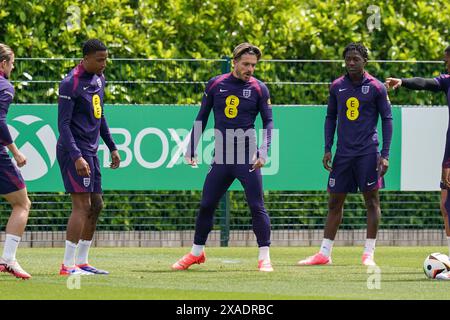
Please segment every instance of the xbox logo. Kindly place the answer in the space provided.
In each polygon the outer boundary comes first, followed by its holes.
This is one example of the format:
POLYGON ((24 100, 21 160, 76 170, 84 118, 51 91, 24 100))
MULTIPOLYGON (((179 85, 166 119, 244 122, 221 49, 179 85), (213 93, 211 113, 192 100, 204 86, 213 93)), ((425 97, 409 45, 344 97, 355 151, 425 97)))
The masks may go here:
POLYGON ((8 127, 13 140, 18 148, 27 158, 27 163, 24 167, 20 168, 23 178, 27 181, 32 181, 40 178, 44 176, 54 164, 56 159, 56 146, 57 140, 52 128, 41 119, 32 115, 24 115, 14 118, 8 127))

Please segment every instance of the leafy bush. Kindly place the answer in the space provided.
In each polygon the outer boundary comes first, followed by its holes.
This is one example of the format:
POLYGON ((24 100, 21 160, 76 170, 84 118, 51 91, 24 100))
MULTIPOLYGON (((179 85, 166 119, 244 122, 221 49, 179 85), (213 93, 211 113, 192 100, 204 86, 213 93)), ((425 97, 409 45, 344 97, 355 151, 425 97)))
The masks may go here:
MULTIPOLYGON (((376 14, 367 3, 354 0, 339 3, 329 0, 295 1, 260 0, 256 6, 254 1, 246 0, 187 1, 183 0, 145 1, 130 0, 60 1, 54 0, 40 1, 0 0, 0 41, 11 45, 19 57, 80 58, 82 42, 91 37, 100 38, 109 46, 111 58, 207 58, 218 59, 230 55, 235 45, 247 40, 261 47, 265 59, 340 59, 343 48, 351 41, 361 41, 370 49, 370 59, 383 60, 440 60, 447 44, 449 16, 441 13, 450 11, 450 3, 444 0, 411 2, 406 0, 379 2, 380 26, 371 32, 366 23, 376 21, 376 14)), ((17 95, 17 102, 56 102, 57 83, 77 61, 65 61, 62 65, 45 62, 19 60, 23 65, 14 77, 20 89, 17 95), (53 80, 57 82, 43 89, 29 85, 29 75, 38 80, 53 80)), ((165 81, 169 80, 204 81, 223 70, 220 65, 199 65, 199 69, 179 63, 168 66, 165 62, 148 64, 142 68, 134 61, 107 70, 108 80, 165 81)), ((201 84, 177 86, 138 84, 134 85, 121 83, 109 88, 107 100, 112 103, 199 103, 202 91, 201 84)), ((342 63, 312 63, 262 63, 258 75, 263 81, 302 81, 329 82, 343 73, 342 63)), ((325 104, 327 95, 327 85, 299 86, 270 84, 274 104, 325 104)), ((444 68, 439 65, 374 63, 367 67, 380 80, 387 76, 436 76, 444 68)), ((392 99, 394 104, 444 104, 443 96, 424 93, 409 93, 401 89, 392 99)))

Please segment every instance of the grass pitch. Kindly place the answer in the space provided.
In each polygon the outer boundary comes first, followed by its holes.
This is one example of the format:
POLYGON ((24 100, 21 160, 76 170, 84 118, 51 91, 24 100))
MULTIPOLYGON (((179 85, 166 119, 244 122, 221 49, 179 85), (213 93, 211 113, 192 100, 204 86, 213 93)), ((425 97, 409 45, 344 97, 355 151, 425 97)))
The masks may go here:
POLYGON ((78 284, 74 281, 68 285, 68 278, 57 275, 63 255, 63 248, 30 249, 26 248, 19 249, 18 258, 24 269, 31 273, 33 278, 27 281, 19 280, 5 273, 0 273, 1 299, 153 299, 176 300, 192 299, 197 300, 241 300, 334 299, 450 299, 450 282, 428 280, 423 273, 422 266, 425 257, 432 252, 448 253, 446 247, 376 247, 376 260, 380 268, 379 289, 375 288, 374 273, 369 273, 367 268, 361 265, 362 247, 334 247, 333 252, 333 266, 300 267, 295 265, 297 261, 315 253, 317 248, 288 248, 272 247, 271 256, 275 271, 271 273, 264 273, 257 271, 257 248, 229 248, 207 248, 207 260, 205 264, 192 266, 188 271, 172 271, 169 266, 189 250, 189 248, 92 248, 90 252, 90 262, 99 268, 104 268, 112 273, 107 276, 82 276, 78 284))

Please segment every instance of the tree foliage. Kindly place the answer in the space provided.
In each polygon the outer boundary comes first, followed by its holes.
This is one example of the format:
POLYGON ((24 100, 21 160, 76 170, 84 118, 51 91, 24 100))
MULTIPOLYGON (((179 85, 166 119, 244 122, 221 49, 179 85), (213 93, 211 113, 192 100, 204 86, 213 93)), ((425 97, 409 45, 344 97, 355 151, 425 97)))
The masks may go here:
POLYGON ((38 57, 56 57, 79 56, 81 43, 91 37, 98 37, 110 45, 112 57, 175 58, 218 58, 230 54, 235 44, 249 40, 262 48, 266 59, 340 59, 343 46, 352 41, 361 41, 369 48, 373 59, 432 60, 441 58, 443 49, 448 43, 448 29, 449 17, 445 13, 450 11, 450 2, 442 0, 413 2, 405 0, 379 2, 380 26, 371 33, 366 24, 375 13, 369 10, 370 5, 360 1, 336 1, 260 0, 257 4, 249 0, 218 0, 214 1, 186 0, 163 0, 151 1, 123 0, 65 1, 49 0, 43 1, 1 0, 0 27, 1 41, 12 44, 19 56, 38 57))
MULTIPOLYGON (((34 57, 57 58, 80 57, 82 42, 91 37, 100 38, 109 46, 111 58, 219 58, 230 55, 235 45, 246 40, 261 47, 265 59, 341 59, 342 50, 351 41, 363 42, 370 49, 370 60, 441 60, 444 48, 448 45, 448 28, 450 17, 443 13, 450 12, 450 3, 444 0, 411 2, 406 0, 379 2, 375 8, 362 1, 335 1, 261 0, 257 3, 249 0, 223 0, 209 1, 191 0, 125 1, 121 0, 67 1, 48 0, 44 1, 2 0, 0 4, 0 41, 11 45, 19 57, 34 57), (371 31, 367 23, 376 27, 371 31)), ((176 103, 198 104, 202 90, 198 86, 176 87, 149 86, 144 83, 139 85, 117 84, 107 90, 110 103, 158 103, 176 103)), ((262 64, 257 76, 268 82, 310 81, 329 82, 343 73, 342 63, 328 64, 297 63, 293 64, 273 63, 262 64)), ((109 80, 149 80, 169 81, 182 79, 207 81, 210 76, 220 72, 220 67, 204 68, 200 75, 189 66, 174 65, 171 69, 161 63, 141 67, 134 64, 107 71, 109 80)), ((326 104, 327 85, 298 86, 270 84, 274 104, 326 104)), ((389 76, 437 76, 443 69, 442 65, 398 64, 372 63, 367 69, 380 79, 389 76)), ((50 77, 59 80, 76 62, 72 61, 63 65, 52 65, 48 62, 25 63, 17 77, 27 87, 25 72, 39 80, 50 77)), ((57 83, 50 88, 28 87, 29 91, 18 95, 17 102, 56 102, 57 83)), ((398 92, 392 102, 398 104, 444 104, 442 95, 398 92)))

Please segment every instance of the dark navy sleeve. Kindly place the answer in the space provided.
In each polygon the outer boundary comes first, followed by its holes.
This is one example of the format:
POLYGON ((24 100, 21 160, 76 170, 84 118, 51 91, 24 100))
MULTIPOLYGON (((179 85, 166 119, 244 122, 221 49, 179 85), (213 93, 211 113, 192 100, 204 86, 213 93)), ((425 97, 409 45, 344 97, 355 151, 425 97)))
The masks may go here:
POLYGON ((393 129, 393 120, 391 106, 389 99, 387 95, 387 90, 381 83, 378 89, 379 94, 376 98, 376 105, 382 121, 382 127, 383 143, 381 152, 381 156, 386 159, 390 158, 389 157, 390 145, 391 145, 393 129))
POLYGON ((6 88, 0 92, 0 143, 4 146, 10 145, 13 141, 6 122, 6 118, 9 106, 13 100, 14 96, 14 89, 11 85, 11 87, 6 88))
POLYGON ((195 120, 195 122, 191 131, 190 141, 188 145, 185 157, 190 157, 192 158, 196 156, 196 149, 201 136, 205 129, 208 121, 209 116, 213 106, 214 101, 213 94, 213 90, 211 90, 211 87, 214 82, 215 78, 213 78, 207 83, 205 91, 202 100, 200 109, 198 114, 195 120))
POLYGON ((445 147, 444 156, 442 164, 442 168, 450 168, 450 126, 447 130, 446 138, 446 142, 445 147))
POLYGON ((261 145, 259 149, 259 156, 265 160, 267 159, 267 154, 271 144, 272 132, 273 127, 273 122, 272 109, 270 99, 270 94, 268 88, 262 82, 261 84, 262 93, 258 102, 258 106, 260 113, 263 125, 263 140, 261 145))
POLYGON ((74 161, 83 156, 76 143, 70 128, 71 122, 75 104, 75 91, 72 82, 70 81, 63 80, 60 85, 59 89, 58 110, 58 127, 60 135, 60 139, 59 140, 62 145, 64 149, 68 151, 72 160, 74 161))
POLYGON ((330 90, 328 101, 327 112, 324 128, 325 148, 325 152, 331 152, 331 150, 333 145, 337 119, 337 100, 333 85, 331 85, 330 90))
POLYGON ((448 91, 448 89, 450 85, 450 75, 448 74, 443 74, 433 79, 439 86, 440 90, 445 92, 446 94, 448 91))
POLYGON ((101 124, 100 129, 100 134, 103 140, 108 147, 108 148, 110 151, 111 152, 115 150, 117 150, 117 148, 115 144, 111 134, 105 117, 102 110, 101 124))
POLYGON ((412 77, 414 78, 402 78, 402 84, 401 86, 409 89, 416 90, 421 90, 432 91, 437 92, 442 90, 440 83, 436 80, 437 78, 432 79, 434 78, 428 79, 429 78, 412 77))
MULTIPOLYGON (((446 141, 444 155, 442 166, 444 168, 450 168, 450 122, 448 127, 446 137, 446 141)), ((439 85, 442 91, 446 92, 447 94, 450 84, 450 75, 446 74, 442 75, 440 75, 440 76, 433 79, 439 84, 439 85)))
MULTIPOLYGON (((110 132, 109 127, 104 114, 104 106, 102 106, 102 113, 100 131, 100 135, 110 151, 111 152, 117 150, 117 148, 110 132)), ((100 78, 102 83, 102 87, 105 88, 106 84, 106 80, 103 74, 100 78)))

